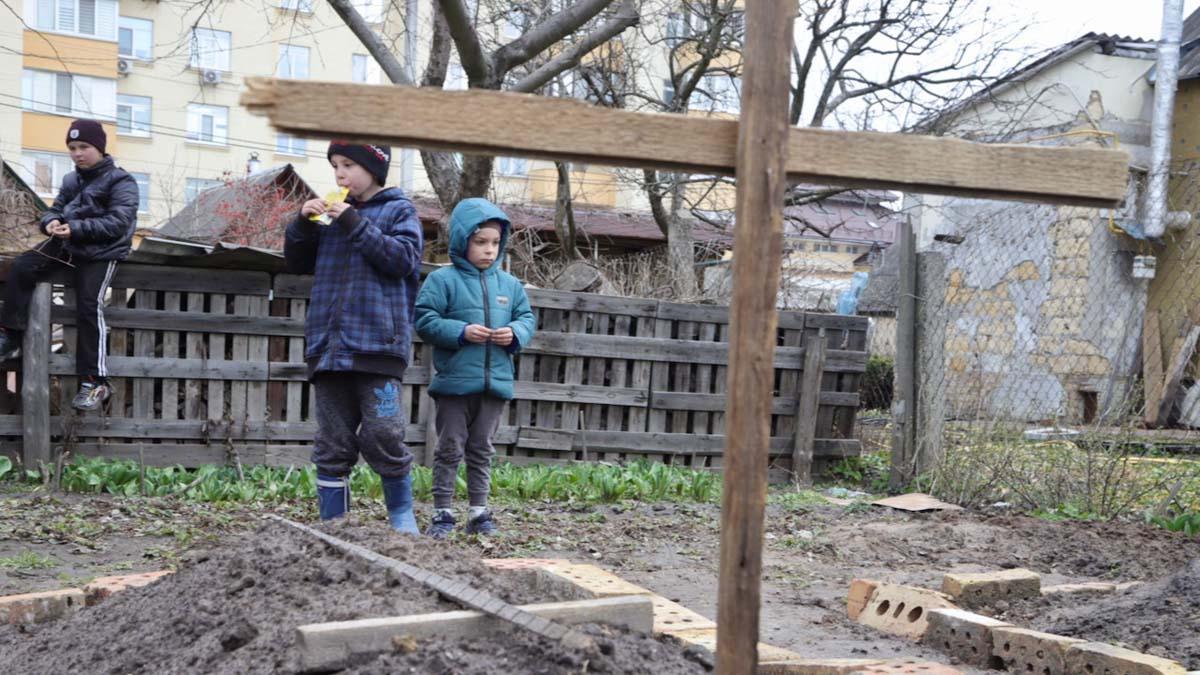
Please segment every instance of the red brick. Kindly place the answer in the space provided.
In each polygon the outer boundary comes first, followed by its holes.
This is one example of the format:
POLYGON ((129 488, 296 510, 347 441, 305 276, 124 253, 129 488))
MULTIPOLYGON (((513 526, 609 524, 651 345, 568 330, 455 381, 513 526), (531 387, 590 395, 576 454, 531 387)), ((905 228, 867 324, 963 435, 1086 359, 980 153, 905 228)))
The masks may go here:
POLYGON ((169 570, 98 578, 83 587, 86 598, 86 605, 91 606, 111 596, 116 593, 127 589, 145 586, 171 573, 169 570))
POLYGON ((39 623, 59 618, 75 611, 84 606, 85 598, 82 589, 72 588, 60 590, 0 597, 0 624, 18 625, 30 623, 39 623))

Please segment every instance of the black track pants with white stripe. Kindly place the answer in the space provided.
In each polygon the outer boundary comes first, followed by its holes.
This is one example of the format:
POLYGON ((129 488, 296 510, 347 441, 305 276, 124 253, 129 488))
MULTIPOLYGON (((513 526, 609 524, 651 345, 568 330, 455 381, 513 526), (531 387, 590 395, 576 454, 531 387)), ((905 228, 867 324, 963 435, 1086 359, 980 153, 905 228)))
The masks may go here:
POLYGON ((3 306, 0 310, 0 325, 8 330, 23 331, 27 324, 29 303, 36 283, 63 268, 73 272, 76 295, 77 340, 75 352, 77 374, 82 378, 105 379, 107 375, 106 360, 107 332, 103 314, 103 299, 116 268, 116 261, 90 261, 71 256, 66 250, 61 239, 51 238, 37 247, 18 256, 11 265, 3 291, 3 306))

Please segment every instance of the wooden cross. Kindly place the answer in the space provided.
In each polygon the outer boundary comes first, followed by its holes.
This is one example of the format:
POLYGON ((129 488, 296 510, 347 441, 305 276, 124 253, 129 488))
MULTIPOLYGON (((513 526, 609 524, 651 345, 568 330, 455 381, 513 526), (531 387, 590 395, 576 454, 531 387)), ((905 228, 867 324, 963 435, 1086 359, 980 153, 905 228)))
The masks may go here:
POLYGON ((248 78, 243 105, 268 117, 278 131, 310 137, 358 139, 404 146, 737 176, 734 283, 730 314, 728 407, 724 465, 718 618, 717 671, 726 675, 753 673, 757 663, 762 550, 774 352, 777 321, 775 306, 782 251, 782 207, 787 183, 794 181, 1102 207, 1116 207, 1126 194, 1127 156, 1114 150, 976 144, 954 139, 790 128, 787 121, 788 61, 795 2, 746 2, 746 45, 740 121, 718 120, 600 108, 569 100, 487 91, 446 92, 442 90, 248 78))

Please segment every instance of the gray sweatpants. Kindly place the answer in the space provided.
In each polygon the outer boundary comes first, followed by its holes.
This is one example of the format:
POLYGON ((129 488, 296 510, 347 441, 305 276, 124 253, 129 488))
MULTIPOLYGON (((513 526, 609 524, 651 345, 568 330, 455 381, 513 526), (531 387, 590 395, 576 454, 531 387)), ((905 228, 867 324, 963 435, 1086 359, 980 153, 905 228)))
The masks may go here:
POLYGON ((469 502, 471 506, 486 506, 490 487, 490 470, 494 449, 491 439, 498 426, 506 401, 486 394, 475 394, 464 396, 441 396, 436 399, 436 425, 438 440, 434 461, 432 489, 435 509, 449 509, 455 492, 458 464, 466 459, 469 502))
POLYGON ((318 374, 314 383, 317 424, 312 460, 321 474, 333 477, 347 477, 360 455, 382 478, 399 478, 408 474, 412 461, 412 452, 405 442, 405 417, 402 402, 400 378, 360 372, 331 372, 318 374))

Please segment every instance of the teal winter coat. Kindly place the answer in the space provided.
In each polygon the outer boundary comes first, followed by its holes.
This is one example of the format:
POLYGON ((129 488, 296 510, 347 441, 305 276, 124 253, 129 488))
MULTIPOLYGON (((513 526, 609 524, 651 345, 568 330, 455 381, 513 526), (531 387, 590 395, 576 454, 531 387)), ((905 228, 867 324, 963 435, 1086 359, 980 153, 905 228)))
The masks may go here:
POLYGON ((536 318, 531 309, 522 284, 513 276, 500 270, 511 225, 503 211, 486 199, 474 198, 461 201, 451 214, 449 252, 453 265, 431 272, 420 289, 416 303, 416 329, 421 338, 434 346, 434 374, 429 391, 432 396, 454 396, 484 393, 507 400, 513 398, 514 367, 512 355, 530 343, 536 330, 536 318), (502 222, 500 248, 495 262, 487 270, 480 270, 467 260, 468 242, 480 225, 490 220, 502 222), (515 342, 507 348, 492 343, 478 344, 465 342, 464 333, 467 324, 480 324, 492 329, 511 327, 515 342))

